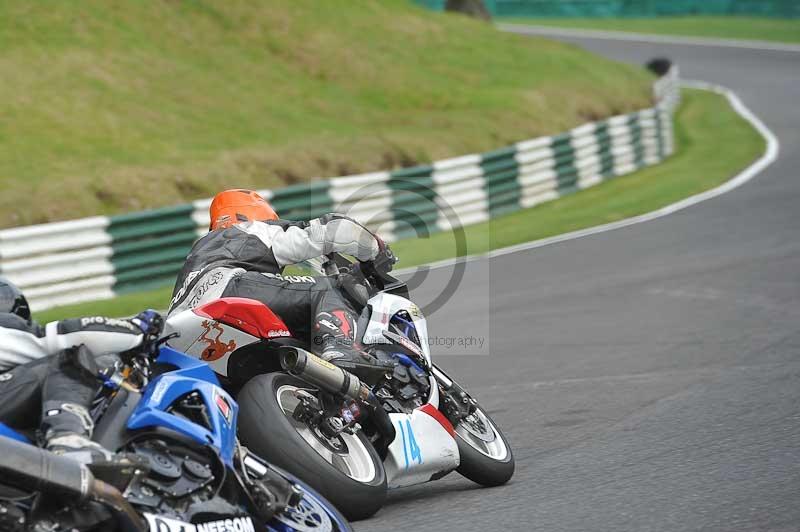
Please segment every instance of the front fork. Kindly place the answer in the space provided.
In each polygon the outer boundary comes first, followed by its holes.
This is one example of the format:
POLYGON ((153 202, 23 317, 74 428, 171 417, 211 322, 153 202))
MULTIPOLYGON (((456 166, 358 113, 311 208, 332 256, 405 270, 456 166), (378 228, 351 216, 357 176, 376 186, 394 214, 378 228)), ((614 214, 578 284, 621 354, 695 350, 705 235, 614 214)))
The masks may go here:
POLYGON ((269 521, 277 513, 283 512, 287 508, 295 507, 303 499, 303 491, 294 483, 272 468, 260 458, 250 453, 247 448, 237 444, 237 468, 235 474, 240 486, 245 492, 262 520, 269 521))
POLYGON ((439 409, 451 423, 454 427, 464 419, 464 418, 474 413, 478 406, 476 401, 457 383, 446 375, 444 372, 434 365, 432 365, 432 372, 439 386, 440 392, 440 402, 439 409))

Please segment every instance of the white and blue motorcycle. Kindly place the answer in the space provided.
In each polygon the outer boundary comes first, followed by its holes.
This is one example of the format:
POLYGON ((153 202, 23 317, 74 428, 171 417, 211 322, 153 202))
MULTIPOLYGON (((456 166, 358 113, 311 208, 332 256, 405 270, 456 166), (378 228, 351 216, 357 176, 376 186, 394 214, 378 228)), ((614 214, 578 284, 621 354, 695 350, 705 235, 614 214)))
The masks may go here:
POLYGON ((363 519, 376 513, 385 501, 387 488, 403 487, 435 480, 455 471, 484 486, 504 485, 512 476, 515 466, 510 444, 490 417, 462 387, 433 364, 429 348, 427 323, 418 306, 410 301, 406 283, 376 271, 369 263, 354 264, 339 255, 330 254, 323 267, 326 274, 335 277, 361 313, 357 325, 357 341, 389 368, 367 383, 316 356, 307 339, 295 338, 285 324, 265 304, 245 298, 223 298, 170 317, 168 327, 182 334, 173 345, 192 356, 206 359, 240 405, 239 437, 249 448, 313 486, 351 520, 363 519))

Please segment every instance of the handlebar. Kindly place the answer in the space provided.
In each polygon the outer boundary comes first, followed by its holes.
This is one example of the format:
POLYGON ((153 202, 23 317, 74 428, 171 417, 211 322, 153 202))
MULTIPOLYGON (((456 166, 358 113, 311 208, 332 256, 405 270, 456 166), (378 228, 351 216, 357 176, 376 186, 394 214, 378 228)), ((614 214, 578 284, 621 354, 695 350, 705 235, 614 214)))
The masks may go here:
POLYGON ((354 282, 365 285, 370 295, 383 291, 388 291, 408 298, 408 289, 405 282, 377 269, 372 261, 366 261, 353 263, 345 257, 335 252, 324 255, 327 260, 321 265, 325 275, 341 280, 348 276, 348 282, 354 282))
POLYGON ((101 377, 107 385, 112 387, 116 384, 126 388, 130 389, 131 384, 125 381, 132 379, 136 383, 133 387, 142 388, 148 384, 153 375, 153 365, 157 360, 162 346, 166 344, 171 340, 180 336, 180 332, 172 332, 143 347, 143 349, 139 349, 129 352, 130 356, 127 360, 127 364, 131 371, 123 377, 122 382, 116 382, 117 378, 113 373, 108 375, 101 375, 101 377))

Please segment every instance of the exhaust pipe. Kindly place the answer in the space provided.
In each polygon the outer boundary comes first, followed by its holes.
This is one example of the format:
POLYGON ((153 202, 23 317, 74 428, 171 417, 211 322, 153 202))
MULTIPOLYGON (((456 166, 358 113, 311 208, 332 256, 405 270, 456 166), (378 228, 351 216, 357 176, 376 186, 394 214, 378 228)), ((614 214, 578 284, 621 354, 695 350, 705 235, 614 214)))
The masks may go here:
POLYGON ((380 436, 374 445, 382 460, 386 458, 389 446, 396 436, 395 428, 389 416, 377 398, 366 385, 362 383, 355 375, 334 365, 307 351, 294 347, 287 347, 282 352, 280 358, 281 365, 284 370, 309 382, 331 393, 340 394, 349 399, 360 400, 369 405, 370 416, 380 436))
POLYGON ((107 483, 97 479, 93 479, 89 491, 91 499, 103 504, 112 510, 121 529, 126 532, 147 532, 149 525, 147 525, 118 489, 107 483))
POLYGON ((350 399, 367 401, 371 393, 370 389, 365 385, 354 375, 309 352, 299 348, 292 347, 283 349, 280 358, 281 365, 284 370, 309 382, 329 392, 342 395, 350 399))
POLYGON ((57 495, 82 501, 91 500, 102 503, 113 510, 122 529, 128 532, 146 532, 146 526, 130 504, 115 487, 95 478, 87 466, 76 461, 6 437, 0 437, 0 456, 6 457, 0 464, 0 477, 3 483, 27 490, 57 495))

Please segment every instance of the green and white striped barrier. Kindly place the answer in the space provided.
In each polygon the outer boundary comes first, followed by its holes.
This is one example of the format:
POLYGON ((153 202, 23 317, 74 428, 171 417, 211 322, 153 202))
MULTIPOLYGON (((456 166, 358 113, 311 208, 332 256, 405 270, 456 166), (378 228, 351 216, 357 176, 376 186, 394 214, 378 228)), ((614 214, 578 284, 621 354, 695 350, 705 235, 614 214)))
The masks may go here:
MULTIPOLYGON (((333 211, 345 213, 377 231, 389 241, 428 234, 486 221, 493 217, 536 205, 661 161, 673 152, 672 113, 679 99, 678 71, 675 67, 653 85, 656 107, 583 125, 562 134, 528 140, 486 153, 469 155, 393 171, 334 178, 280 189, 260 191, 284 218, 307 220, 333 211)), ((109 217, 100 217, 0 230, 0 273, 19 285, 26 292, 34 311, 65 304, 109 298, 119 294, 172 284, 192 243, 208 229, 208 199, 178 206, 109 217)))

